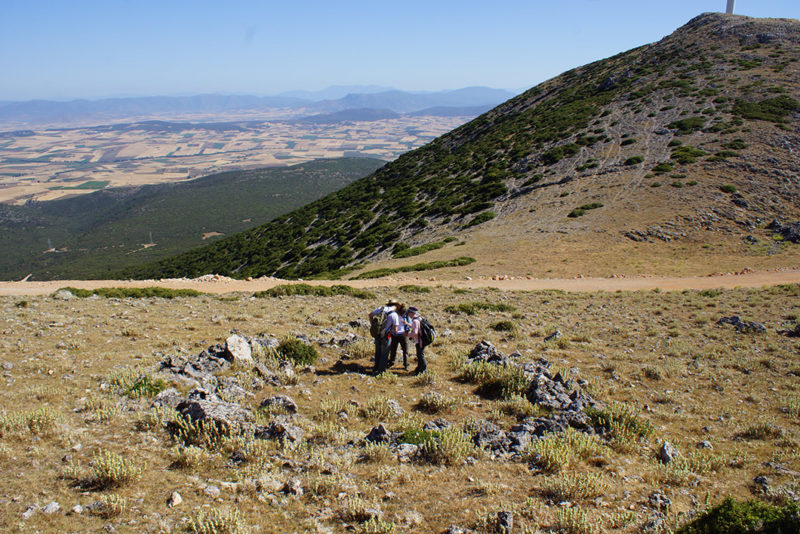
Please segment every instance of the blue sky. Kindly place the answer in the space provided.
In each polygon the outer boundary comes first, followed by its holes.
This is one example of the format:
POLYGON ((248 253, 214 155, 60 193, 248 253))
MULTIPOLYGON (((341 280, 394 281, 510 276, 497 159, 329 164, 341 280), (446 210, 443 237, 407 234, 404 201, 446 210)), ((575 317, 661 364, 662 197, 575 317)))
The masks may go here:
MULTIPOLYGON (((703 11, 724 11, 725 0, 626 1, 608 0, 436 0, 395 2, 350 0, 243 1, 125 0, 5 0, 0 7, 0 100, 99 98, 114 96, 181 95, 218 92, 267 95, 295 89, 318 90, 331 85, 374 84, 408 90, 443 90, 478 85, 514 89, 528 88, 563 71, 661 38, 703 11)), ((737 0, 737 13, 750 16, 800 18, 800 0, 737 0)))

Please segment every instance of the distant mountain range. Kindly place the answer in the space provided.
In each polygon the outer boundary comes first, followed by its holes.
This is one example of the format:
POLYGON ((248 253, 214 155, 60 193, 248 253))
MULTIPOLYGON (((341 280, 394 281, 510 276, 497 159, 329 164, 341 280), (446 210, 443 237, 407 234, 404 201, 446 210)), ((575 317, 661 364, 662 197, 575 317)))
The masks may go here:
POLYGON ((352 109, 364 109, 387 110, 397 113, 408 113, 434 107, 475 107, 490 108, 512 97, 513 93, 500 89, 481 87, 471 87, 457 90, 426 93, 415 93, 393 90, 377 92, 349 93, 339 98, 319 100, 319 96, 340 94, 341 90, 334 88, 317 93, 307 93, 308 98, 286 95, 306 93, 296 92, 276 96, 220 95, 211 94, 182 97, 158 97, 120 98, 97 100, 76 100, 65 102, 41 100, 0 103, 0 130, 2 123, 32 125, 50 123, 68 124, 72 122, 90 120, 99 123, 124 119, 151 117, 157 115, 171 114, 202 113, 206 114, 232 112, 261 111, 278 108, 297 110, 298 115, 310 115, 314 113, 329 113, 352 109))

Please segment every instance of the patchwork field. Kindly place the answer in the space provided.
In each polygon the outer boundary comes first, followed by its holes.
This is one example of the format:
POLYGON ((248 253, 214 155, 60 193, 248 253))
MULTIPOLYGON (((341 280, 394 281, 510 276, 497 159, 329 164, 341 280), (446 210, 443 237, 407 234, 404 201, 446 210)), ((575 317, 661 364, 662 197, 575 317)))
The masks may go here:
POLYGON ((323 124, 239 119, 234 122, 222 122, 226 116, 216 116, 213 123, 167 122, 154 121, 67 129, 51 129, 5 133, 0 138, 0 201, 19 204, 29 200, 51 200, 69 195, 83 194, 107 186, 141 185, 179 181, 227 170, 290 165, 322 158, 361 156, 390 160, 439 136, 464 123, 470 117, 405 117, 366 122, 323 124))
POLYGON ((172 298, 124 298, 122 293, 73 299, 69 294, 0 297, 2 366, 0 453, 3 463, 0 524, 4 531, 230 532, 507 532, 510 520, 514 532, 668 532, 729 495, 745 500, 756 495, 779 505, 798 496, 800 420, 798 313, 799 284, 753 289, 616 292, 509 291, 408 285, 397 288, 290 290, 282 286, 256 297, 252 292, 172 298), (416 305, 436 325, 440 336, 428 350, 430 372, 417 378, 397 365, 389 374, 370 376, 372 346, 366 326, 366 313, 392 296, 416 305), (224 408, 242 416, 228 426, 194 421, 171 407, 177 399, 191 406, 224 408), (580 412, 554 408, 542 385, 554 394, 568 390, 588 405, 580 412), (226 363, 243 350, 233 334, 248 340, 253 362, 226 363), (316 361, 294 341, 273 347, 288 335, 307 341, 320 354, 316 361), (485 339, 499 352, 484 362, 474 349, 485 339), (534 435, 532 430, 570 420, 567 431, 534 435), (163 406, 153 409, 154 396, 167 386, 177 391, 157 397, 163 406))

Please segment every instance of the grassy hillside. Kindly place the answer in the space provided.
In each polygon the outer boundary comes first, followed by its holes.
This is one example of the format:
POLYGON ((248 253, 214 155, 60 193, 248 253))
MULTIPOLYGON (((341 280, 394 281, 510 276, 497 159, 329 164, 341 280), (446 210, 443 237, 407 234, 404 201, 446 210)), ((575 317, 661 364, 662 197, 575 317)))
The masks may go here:
MULTIPOLYGON (((368 261, 386 260, 406 246, 421 246, 457 234, 468 242, 464 250, 493 259, 502 241, 503 251, 522 250, 511 262, 519 270, 533 262, 526 250, 547 250, 562 243, 565 234, 581 242, 572 248, 600 257, 612 248, 628 259, 640 234, 643 242, 688 239, 686 257, 703 241, 702 232, 739 238, 756 231, 772 218, 798 218, 800 118, 800 22, 705 13, 662 40, 567 72, 532 89, 429 144, 402 157, 336 193, 257 228, 159 263, 124 271, 127 277, 198 275, 211 272, 238 277, 272 274, 292 278, 330 273, 368 261), (658 224, 670 226, 666 234, 658 224)), ((435 258, 448 259, 457 255, 443 248, 435 258)), ((670 257, 674 250, 658 252, 670 257)))
POLYGON ((0 205, 0 249, 6 251, 0 258, 0 278, 11 279, 33 274, 33 279, 72 278, 95 278, 107 276, 110 271, 175 254, 262 223, 336 190, 373 171, 384 163, 378 159, 322 160, 289 167, 227 172, 180 183, 103 190, 89 195, 22 206, 0 205))

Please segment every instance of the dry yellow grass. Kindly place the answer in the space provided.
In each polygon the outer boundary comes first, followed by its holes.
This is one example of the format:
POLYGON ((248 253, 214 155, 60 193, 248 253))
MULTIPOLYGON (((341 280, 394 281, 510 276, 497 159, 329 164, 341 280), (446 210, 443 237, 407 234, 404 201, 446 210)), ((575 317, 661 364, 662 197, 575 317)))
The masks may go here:
MULTIPOLYGON (((775 488, 798 481, 763 464, 774 461, 793 471, 800 471, 800 421, 797 410, 800 341, 775 332, 797 319, 800 285, 782 287, 701 292, 502 292, 486 288, 458 292, 445 288, 408 296, 444 334, 428 352, 436 381, 423 383, 398 368, 390 380, 343 373, 337 363, 345 351, 324 345, 314 373, 299 370, 296 386, 267 386, 242 403, 255 411, 262 398, 287 393, 296 400, 309 441, 293 447, 226 437, 202 452, 175 443, 161 425, 175 416, 168 412, 152 413, 147 397, 131 398, 123 387, 132 367, 152 373, 165 355, 197 352, 237 331, 246 335, 304 333, 315 339, 319 331, 360 317, 396 291, 377 288, 375 303, 344 297, 290 297, 251 300, 249 293, 170 300, 99 299, 56 300, 48 296, 0 297, 0 346, 3 387, 0 391, 1 529, 5 531, 98 531, 110 523, 120 531, 176 531, 209 518, 252 532, 317 531, 317 525, 342 533, 350 523, 363 530, 395 528, 395 532, 441 532, 453 523, 487 532, 498 510, 512 511, 517 525, 541 529, 578 520, 564 515, 551 497, 575 495, 583 522, 607 531, 635 532, 649 516, 648 495, 659 488, 672 500, 671 513, 686 512, 729 495, 751 498, 754 476, 768 474, 775 488), (414 428, 434 416, 419 410, 419 401, 432 390, 456 401, 441 413, 458 431, 471 421, 489 418, 507 430, 516 420, 517 411, 504 409, 504 401, 477 397, 474 385, 461 382, 450 362, 485 337, 506 353, 519 349, 525 361, 543 357, 564 373, 574 367, 594 397, 622 404, 655 428, 652 435, 625 449, 614 448, 610 438, 600 438, 604 445, 573 450, 565 476, 544 474, 523 459, 496 459, 471 449, 449 461, 401 463, 381 448, 365 449, 360 441, 376 421, 361 410, 387 397, 398 402, 405 414, 383 420, 389 429, 414 428), (128 474, 108 489, 91 484, 96 458, 111 457, 128 474), (472 317, 445 313, 445 306, 476 301, 514 304, 515 312, 482 312, 472 317), (716 320, 732 314, 766 323, 766 334, 739 334, 716 320), (675 444, 686 459, 665 470, 654 458, 663 439, 675 444), (74 505, 105 501, 116 503, 113 514, 65 514, 74 505), (27 506, 59 501, 63 512, 22 519, 27 506), (511 340, 489 327, 500 319, 516 322, 521 333, 511 340), (285 495, 280 488, 291 478, 299 478, 304 495, 285 495), (564 333, 564 343, 544 343, 542 336, 556 327, 564 333), (169 509, 166 500, 177 489, 184 503, 169 509), (697 443, 710 441, 714 450, 695 452, 697 443), (381 509, 382 519, 367 523, 374 507, 381 509), (242 464, 230 461, 235 451, 241 451, 242 464)), ((344 360, 350 370, 368 369, 372 362, 362 356, 344 360)), ((236 369, 230 375, 248 376, 248 369, 236 369)))

